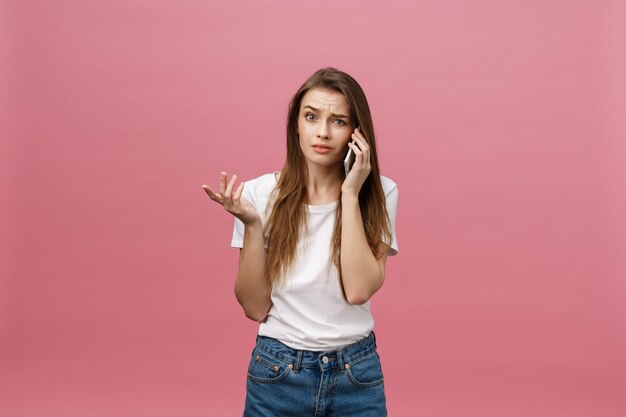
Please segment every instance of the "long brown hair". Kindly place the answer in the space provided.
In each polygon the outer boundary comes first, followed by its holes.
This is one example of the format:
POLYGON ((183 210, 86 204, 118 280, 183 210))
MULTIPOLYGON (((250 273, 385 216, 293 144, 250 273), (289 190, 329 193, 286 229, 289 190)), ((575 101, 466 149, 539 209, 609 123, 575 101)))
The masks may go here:
MULTIPOLYGON (((271 210, 264 232, 268 240, 267 256, 263 277, 273 285, 283 282, 286 274, 294 265, 299 234, 308 230, 308 219, 305 202, 308 173, 307 165, 299 143, 297 125, 302 99, 309 90, 315 88, 329 89, 343 94, 347 100, 350 108, 350 118, 358 124, 370 147, 370 159, 371 171, 359 193, 359 203, 368 244, 378 260, 388 248, 382 238, 391 243, 391 234, 388 222, 389 218, 386 208, 384 191, 381 183, 372 118, 366 97, 361 87, 350 75, 328 66, 317 71, 303 84, 290 101, 287 122, 287 156, 276 187, 268 200, 268 206, 271 210)), ((341 280, 341 220, 342 206, 340 197, 336 207, 336 216, 330 252, 331 258, 338 269, 341 280)), ((340 166, 342 177, 345 178, 344 166, 340 166)))

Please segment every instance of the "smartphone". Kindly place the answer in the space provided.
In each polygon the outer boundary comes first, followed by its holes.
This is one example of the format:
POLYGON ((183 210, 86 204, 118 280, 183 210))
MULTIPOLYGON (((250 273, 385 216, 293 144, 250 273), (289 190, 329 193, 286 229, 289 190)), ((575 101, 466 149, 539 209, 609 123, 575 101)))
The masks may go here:
MULTIPOLYGON (((350 147, 344 159, 344 168, 346 176, 347 176, 353 165, 355 161, 356 156, 352 149, 350 147)), ((355 144, 355 140, 351 140, 351 144, 355 144)), ((357 125, 357 129, 359 129, 360 125, 357 125)))

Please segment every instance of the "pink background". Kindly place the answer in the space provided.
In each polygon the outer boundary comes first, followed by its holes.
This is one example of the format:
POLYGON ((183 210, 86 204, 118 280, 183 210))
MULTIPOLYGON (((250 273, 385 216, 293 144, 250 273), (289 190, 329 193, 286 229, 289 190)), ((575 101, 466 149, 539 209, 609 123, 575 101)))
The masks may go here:
POLYGON ((351 73, 363 86, 373 111, 382 171, 399 185, 398 239, 401 254, 389 260, 385 285, 372 302, 391 416, 467 417, 564 416, 626 416, 626 261, 626 156, 625 7, 622 1, 334 1, 302 2, 269 0, 237 2, 114 0, 95 2, 77 1, 7 0, 0 2, 1 148, 0 412, 1 416, 239 416, 243 408, 246 369, 258 326, 246 318, 232 293, 239 251, 230 247, 233 218, 201 191, 203 182, 216 187, 221 169, 247 179, 281 168, 285 155, 285 119, 288 100, 303 81, 319 67, 330 65, 351 73))

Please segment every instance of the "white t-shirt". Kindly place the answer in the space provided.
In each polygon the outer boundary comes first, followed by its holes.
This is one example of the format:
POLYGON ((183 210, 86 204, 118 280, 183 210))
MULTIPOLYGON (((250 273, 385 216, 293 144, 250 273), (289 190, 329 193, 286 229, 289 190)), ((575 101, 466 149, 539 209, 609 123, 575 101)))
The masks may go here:
MULTIPOLYGON (((332 263, 330 248, 334 225, 336 202, 322 205, 307 205, 309 226, 309 233, 301 233, 297 246, 296 262, 285 277, 285 284, 272 287, 271 295, 272 305, 266 318, 260 322, 258 334, 274 338, 295 349, 319 351, 335 350, 366 337, 374 327, 374 321, 370 311, 370 300, 361 305, 351 305, 344 299, 337 267, 332 263)), ((264 226, 272 209, 265 210, 270 193, 277 184, 274 173, 269 173, 245 182, 245 186, 242 195, 254 206, 264 226)), ((395 229, 398 198, 397 185, 387 177, 380 176, 386 199, 386 207, 390 218, 392 239, 387 256, 395 256, 398 252, 395 229)), ((242 248, 245 225, 235 217, 231 246, 242 248)))

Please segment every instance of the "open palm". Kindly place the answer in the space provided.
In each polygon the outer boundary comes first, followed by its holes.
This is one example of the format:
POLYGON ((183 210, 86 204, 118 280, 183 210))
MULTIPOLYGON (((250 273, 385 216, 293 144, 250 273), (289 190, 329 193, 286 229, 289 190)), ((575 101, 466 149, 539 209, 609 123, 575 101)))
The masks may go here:
POLYGON ((260 217, 252 204, 246 199, 241 196, 244 186, 244 182, 240 183, 237 189, 233 191, 237 176, 233 175, 230 181, 227 182, 227 172, 221 172, 220 179, 219 193, 214 192, 208 185, 202 185, 202 187, 211 199, 222 205, 227 211, 242 221, 246 225, 260 221, 260 217))

